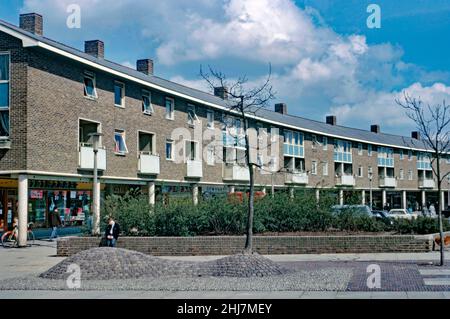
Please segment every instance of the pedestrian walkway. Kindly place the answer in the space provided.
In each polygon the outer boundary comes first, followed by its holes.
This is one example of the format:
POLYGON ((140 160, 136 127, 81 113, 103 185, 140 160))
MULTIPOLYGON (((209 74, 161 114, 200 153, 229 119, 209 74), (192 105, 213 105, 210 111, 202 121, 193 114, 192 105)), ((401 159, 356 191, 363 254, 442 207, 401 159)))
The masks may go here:
POLYGON ((425 286, 450 286, 450 268, 435 268, 431 269, 427 268, 419 268, 419 272, 423 278, 425 286))

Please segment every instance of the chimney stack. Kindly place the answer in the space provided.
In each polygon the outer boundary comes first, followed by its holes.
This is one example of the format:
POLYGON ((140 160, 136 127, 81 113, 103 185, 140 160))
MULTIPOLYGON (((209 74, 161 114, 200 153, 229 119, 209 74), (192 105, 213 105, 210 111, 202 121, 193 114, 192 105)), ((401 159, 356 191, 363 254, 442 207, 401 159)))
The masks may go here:
POLYGON ((228 97, 227 88, 223 87, 215 87, 214 90, 214 95, 219 97, 225 100, 229 98, 228 97))
POLYGON ((42 36, 43 34, 43 18, 40 14, 34 13, 29 13, 25 14, 20 14, 20 19, 19 24, 20 28, 27 31, 37 35, 42 36))
POLYGON ((285 115, 287 114, 287 104, 285 103, 278 103, 276 104, 275 105, 275 112, 285 115))
POLYGON ((147 75, 153 75, 153 60, 151 59, 141 59, 136 61, 136 67, 137 71, 141 72, 147 75))
POLYGON ((372 131, 370 132, 376 133, 378 133, 376 134, 380 133, 380 125, 376 124, 375 125, 371 125, 370 130, 372 131))
POLYGON ((416 131, 412 131, 414 132, 411 132, 411 137, 414 139, 420 140, 420 132, 416 131))
POLYGON ((98 58, 104 58, 104 42, 100 40, 92 40, 88 41, 85 41, 85 53, 94 56, 98 58))
POLYGON ((337 120, 336 116, 332 115, 328 116, 326 116, 326 124, 332 125, 336 125, 337 124, 337 120))

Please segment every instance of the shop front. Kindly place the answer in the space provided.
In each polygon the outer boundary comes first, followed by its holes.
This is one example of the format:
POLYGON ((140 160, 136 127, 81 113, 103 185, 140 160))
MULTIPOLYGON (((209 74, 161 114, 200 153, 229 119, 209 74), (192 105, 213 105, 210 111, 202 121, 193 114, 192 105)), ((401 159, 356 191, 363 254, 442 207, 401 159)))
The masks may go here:
POLYGON ((17 206, 17 190, 18 184, 17 180, 9 179, 0 179, 0 232, 12 229, 12 225, 14 218, 16 218, 18 213, 17 206))
POLYGON ((49 212, 53 211, 57 207, 60 214, 62 225, 67 226, 79 226, 85 224, 89 217, 91 209, 92 187, 92 183, 63 181, 35 180, 30 180, 28 195, 28 221, 33 223, 35 228, 43 228, 50 227, 49 212))

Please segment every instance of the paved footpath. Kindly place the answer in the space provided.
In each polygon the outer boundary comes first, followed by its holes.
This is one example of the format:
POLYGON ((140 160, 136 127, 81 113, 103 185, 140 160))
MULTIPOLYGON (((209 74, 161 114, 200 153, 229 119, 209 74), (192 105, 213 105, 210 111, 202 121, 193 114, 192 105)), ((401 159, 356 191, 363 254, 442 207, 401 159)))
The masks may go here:
MULTIPOLYGON (((391 253, 369 254, 273 255, 266 256, 274 261, 295 267, 300 266, 308 269, 320 267, 352 267, 354 274, 348 286, 347 291, 276 291, 268 292, 258 291, 254 292, 242 291, 84 291, 80 292, 67 290, 61 291, 48 291, 44 290, 32 291, 14 290, 0 291, 0 298, 54 298, 58 299, 77 298, 108 298, 112 299, 121 298, 200 299, 250 299, 281 298, 298 299, 321 298, 331 299, 350 298, 387 298, 406 299, 417 298, 450 299, 450 267, 441 268, 430 266, 429 261, 437 262, 439 258, 438 251, 429 253, 391 253), (384 288, 374 291, 367 288, 366 282, 368 274, 366 267, 371 264, 376 264, 380 265, 383 283, 387 283, 384 288)), ((0 248, 0 280, 40 273, 60 262, 65 258, 55 256, 56 250, 56 242, 36 241, 36 246, 19 249, 6 249, 0 248)), ((222 256, 191 256, 187 257, 163 257, 169 259, 179 259, 189 261, 205 261, 219 258, 222 256)), ((450 252, 447 251, 447 262, 450 266, 450 252)))

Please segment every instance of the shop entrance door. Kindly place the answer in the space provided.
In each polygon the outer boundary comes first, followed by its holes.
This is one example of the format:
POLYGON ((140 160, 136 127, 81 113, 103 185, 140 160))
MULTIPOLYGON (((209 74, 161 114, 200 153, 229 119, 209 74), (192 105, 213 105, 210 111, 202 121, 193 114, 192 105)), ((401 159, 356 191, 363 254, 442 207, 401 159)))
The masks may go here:
POLYGON ((5 190, 0 190, 0 231, 4 231, 11 230, 14 219, 17 215, 17 196, 15 190, 9 190, 3 189, 5 190))

